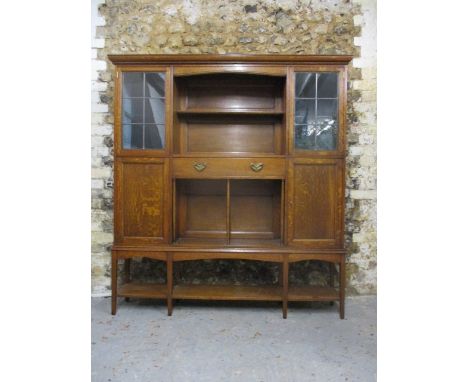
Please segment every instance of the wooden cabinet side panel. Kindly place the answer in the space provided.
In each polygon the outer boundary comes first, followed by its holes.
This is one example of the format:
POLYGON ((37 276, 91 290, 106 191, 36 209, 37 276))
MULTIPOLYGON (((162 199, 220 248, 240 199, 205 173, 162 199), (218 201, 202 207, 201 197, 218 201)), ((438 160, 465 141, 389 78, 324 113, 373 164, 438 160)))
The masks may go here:
POLYGON ((308 247, 326 247, 335 248, 341 246, 342 242, 343 186, 343 169, 342 160, 328 159, 298 159, 290 161, 288 173, 288 241, 290 245, 296 245, 308 247))
POLYGON ((170 234, 170 201, 167 200, 170 196, 169 167, 168 161, 155 159, 116 159, 116 180, 115 199, 116 203, 115 216, 115 238, 117 243, 138 244, 145 244, 167 242, 170 234))

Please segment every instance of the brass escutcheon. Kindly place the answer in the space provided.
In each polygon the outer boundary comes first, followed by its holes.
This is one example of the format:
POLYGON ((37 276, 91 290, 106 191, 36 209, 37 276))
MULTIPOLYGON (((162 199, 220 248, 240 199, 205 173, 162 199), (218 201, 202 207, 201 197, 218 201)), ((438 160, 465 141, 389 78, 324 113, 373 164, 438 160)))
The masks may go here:
POLYGON ((207 166, 207 164, 202 162, 198 162, 194 163, 193 167, 199 172, 203 171, 207 166))
POLYGON ((254 172, 258 172, 262 170, 263 168, 263 163, 252 163, 251 162, 250 167, 254 172))

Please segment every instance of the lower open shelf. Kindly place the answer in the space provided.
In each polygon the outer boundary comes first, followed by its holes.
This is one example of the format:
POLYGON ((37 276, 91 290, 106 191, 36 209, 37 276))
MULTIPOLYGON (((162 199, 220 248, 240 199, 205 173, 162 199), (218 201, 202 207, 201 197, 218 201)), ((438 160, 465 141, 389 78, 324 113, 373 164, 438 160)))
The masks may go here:
POLYGON ((165 257, 160 256, 154 259, 165 261, 167 273, 165 283, 154 283, 142 282, 132 279, 132 258, 128 255, 147 255, 144 251, 134 253, 124 250, 119 253, 114 249, 112 263, 112 304, 111 313, 115 316, 117 308, 117 297, 166 300, 168 316, 172 315, 174 304, 178 300, 233 301, 252 301, 281 302, 283 318, 287 318, 288 302, 329 302, 338 301, 340 318, 344 319, 345 287, 344 258, 342 253, 331 253, 317 254, 316 258, 306 253, 294 253, 295 248, 285 248, 280 242, 281 248, 230 248, 229 245, 217 248, 186 247, 174 245, 162 248, 168 250, 165 257), (264 285, 185 284, 181 272, 182 268, 174 268, 174 264, 195 259, 230 259, 266 261, 277 263, 279 273, 277 281, 264 285), (291 282, 289 263, 309 259, 328 262, 328 268, 323 285, 297 285, 291 282), (125 259, 123 284, 118 286, 119 263, 118 253, 125 259), (197 253, 201 248, 202 252, 197 253), (337 262, 339 271, 336 267, 337 262))
POLYGON ((132 283, 127 283, 120 286, 117 291, 117 295, 121 297, 146 298, 163 299, 167 298, 167 284, 142 283, 138 283, 130 282, 132 283))
POLYGON ((281 288, 277 286, 263 286, 217 285, 174 285, 173 297, 177 299, 204 300, 247 300, 278 301, 282 300, 281 293, 281 288))
MULTIPOLYGON (((172 296, 175 299, 197 300, 246 301, 282 301, 283 288, 279 286, 266 285, 260 286, 230 285, 182 285, 174 285, 172 296)), ((338 292, 335 288, 327 286, 290 286, 288 292, 288 301, 328 301, 339 300, 339 296, 338 292)), ((139 283, 127 283, 120 286, 117 293, 120 297, 146 298, 163 299, 167 298, 167 286, 163 284, 139 283)))
POLYGON ((290 284, 288 292, 288 301, 330 301, 339 300, 339 293, 337 289, 329 286, 291 286, 290 284))

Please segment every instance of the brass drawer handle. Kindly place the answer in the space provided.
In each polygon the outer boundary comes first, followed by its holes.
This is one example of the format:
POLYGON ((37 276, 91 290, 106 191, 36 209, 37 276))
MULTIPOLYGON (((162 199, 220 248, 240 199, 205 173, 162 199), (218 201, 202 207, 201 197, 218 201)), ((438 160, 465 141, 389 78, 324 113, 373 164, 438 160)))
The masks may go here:
POLYGON ((262 170, 264 165, 262 164, 264 163, 252 163, 251 162, 250 167, 254 172, 258 172, 262 170))
POLYGON ((198 172, 202 172, 207 166, 207 164, 202 162, 195 162, 193 166, 198 172))

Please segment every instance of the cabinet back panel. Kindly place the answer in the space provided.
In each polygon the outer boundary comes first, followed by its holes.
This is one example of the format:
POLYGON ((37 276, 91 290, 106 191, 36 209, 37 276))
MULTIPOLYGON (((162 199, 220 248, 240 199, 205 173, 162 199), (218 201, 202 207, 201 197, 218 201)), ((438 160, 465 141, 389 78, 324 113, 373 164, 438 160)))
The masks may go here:
POLYGON ((280 89, 285 80, 272 77, 255 75, 229 74, 215 74, 211 75, 203 75, 184 78, 183 80, 176 80, 176 85, 184 89, 185 98, 185 110, 196 109, 213 108, 222 110, 231 109, 259 109, 274 110, 276 106, 276 98, 281 94, 280 89))
POLYGON ((271 153, 275 153, 275 127, 274 123, 225 123, 221 125, 209 123, 187 123, 187 151, 192 153, 199 152, 244 152, 271 153))
POLYGON ((226 233, 226 197, 224 196, 209 195, 205 196, 201 195, 187 195, 187 204, 186 231, 191 232, 216 231, 226 233))
POLYGON ((227 192, 225 180, 180 180, 176 182, 177 198, 177 208, 176 206, 178 224, 177 227, 177 237, 197 237, 201 238, 206 237, 226 237, 226 202, 227 192))
POLYGON ((271 239, 280 237, 281 191, 281 182, 268 180, 231 180, 231 237, 236 238, 256 238, 263 239, 267 238, 271 239))
POLYGON ((247 236, 244 234, 253 233, 257 236, 270 236, 273 238, 273 196, 231 196, 231 237, 242 237, 247 236))
POLYGON ((206 88, 204 87, 189 87, 187 90, 187 109, 207 108, 226 109, 275 109, 274 87, 267 87, 257 88, 238 86, 230 86, 225 88, 219 87, 206 88))

